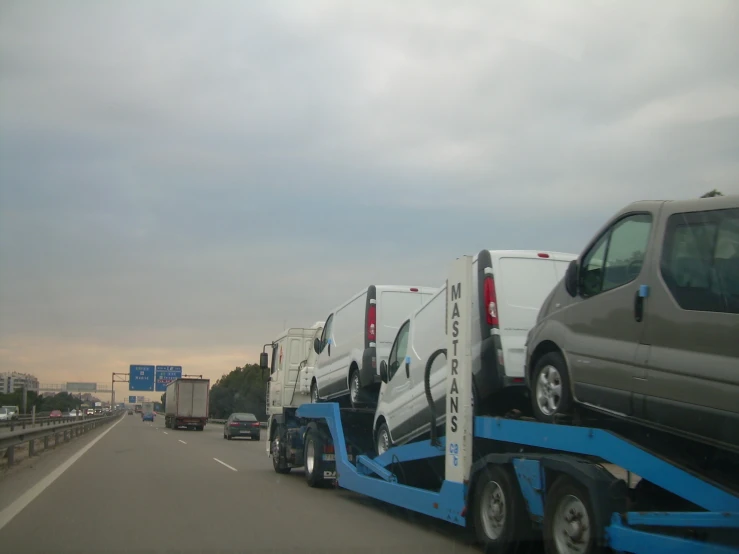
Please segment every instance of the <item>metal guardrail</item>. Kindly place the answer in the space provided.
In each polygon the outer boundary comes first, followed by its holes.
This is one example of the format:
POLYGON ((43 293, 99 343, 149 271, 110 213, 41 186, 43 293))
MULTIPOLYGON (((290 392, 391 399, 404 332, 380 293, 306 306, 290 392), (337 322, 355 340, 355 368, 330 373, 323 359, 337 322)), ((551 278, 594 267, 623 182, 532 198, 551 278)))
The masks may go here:
POLYGON ((100 426, 118 419, 119 413, 93 417, 77 421, 48 426, 39 426, 19 429, 0 435, 0 452, 4 451, 8 467, 13 465, 15 461, 15 451, 17 447, 27 443, 29 457, 33 457, 36 453, 36 440, 43 440, 44 451, 48 448, 50 439, 54 438, 54 446, 58 445, 60 435, 63 441, 67 442, 73 438, 100 426))
POLYGON ((104 417, 109 417, 111 414, 100 414, 96 415, 67 416, 57 417, 36 417, 34 422, 30 416, 22 416, 17 419, 0 421, 0 434, 4 430, 9 428, 11 432, 18 428, 23 429, 36 427, 46 425, 46 426, 57 425, 62 423, 75 422, 94 419, 104 417))

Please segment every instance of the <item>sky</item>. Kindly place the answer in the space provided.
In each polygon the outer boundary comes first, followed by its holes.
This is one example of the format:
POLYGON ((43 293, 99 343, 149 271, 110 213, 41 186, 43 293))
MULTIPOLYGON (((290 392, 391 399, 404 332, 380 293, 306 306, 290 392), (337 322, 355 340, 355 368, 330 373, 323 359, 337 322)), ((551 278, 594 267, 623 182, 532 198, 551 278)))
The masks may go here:
POLYGON ((739 5, 734 1, 545 1, 261 2, 1 0, 0 5, 0 371, 33 372, 42 383, 85 381, 104 383, 133 364, 182 365, 185 372, 215 379, 237 366, 257 362, 260 349, 286 326, 308 326, 326 317, 334 307, 369 284, 441 285, 454 258, 486 248, 551 250, 578 253, 610 215, 634 200, 691 198, 715 188, 727 194, 739 194, 739 5))

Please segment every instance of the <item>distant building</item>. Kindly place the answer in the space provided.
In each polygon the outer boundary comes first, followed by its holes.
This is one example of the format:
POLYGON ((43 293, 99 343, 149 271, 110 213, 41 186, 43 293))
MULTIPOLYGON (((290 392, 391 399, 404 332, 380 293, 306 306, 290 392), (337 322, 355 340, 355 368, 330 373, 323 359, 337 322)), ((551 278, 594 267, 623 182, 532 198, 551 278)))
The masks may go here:
POLYGON ((8 394, 20 389, 25 385, 26 385, 28 391, 39 391, 39 382, 37 378, 30 374, 15 372, 4 372, 0 374, 0 394, 8 394))

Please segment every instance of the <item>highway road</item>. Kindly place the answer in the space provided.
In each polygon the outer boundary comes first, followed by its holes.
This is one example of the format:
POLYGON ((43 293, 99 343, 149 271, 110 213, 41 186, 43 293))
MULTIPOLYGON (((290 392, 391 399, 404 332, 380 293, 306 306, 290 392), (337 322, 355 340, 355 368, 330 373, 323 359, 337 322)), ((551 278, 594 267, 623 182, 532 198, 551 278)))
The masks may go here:
POLYGON ((120 420, 91 437, 65 445, 63 451, 51 453, 38 463, 38 473, 17 471, 0 481, 0 548, 3 552, 46 553, 124 552, 128 553, 335 552, 358 554, 386 552, 401 553, 480 553, 479 549, 470 545, 466 533, 452 525, 396 508, 340 489, 309 489, 300 469, 288 475, 276 475, 265 452, 265 441, 223 440, 221 424, 209 424, 203 432, 165 429, 160 416, 153 424, 125 414, 120 420))

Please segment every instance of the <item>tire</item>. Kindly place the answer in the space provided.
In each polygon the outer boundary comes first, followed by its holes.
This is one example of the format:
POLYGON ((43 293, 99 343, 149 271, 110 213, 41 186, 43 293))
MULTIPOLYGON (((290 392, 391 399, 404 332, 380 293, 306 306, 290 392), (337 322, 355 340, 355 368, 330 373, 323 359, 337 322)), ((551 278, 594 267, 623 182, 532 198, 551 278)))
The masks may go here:
POLYGON ((279 443, 282 432, 282 426, 279 426, 271 442, 271 454, 274 471, 279 474, 286 474, 290 473, 291 469, 285 462, 279 443))
POLYGON ((553 423, 557 415, 571 415, 573 407, 569 372, 563 356, 558 352, 550 352, 541 357, 536 363, 531 382, 531 397, 533 413, 537 420, 544 422, 553 423))
POLYGON ((556 479, 547 495, 545 509, 543 528, 544 547, 546 554, 568 554, 576 552, 580 554, 594 554, 603 552, 603 548, 597 544, 597 536, 602 535, 598 530, 593 529, 596 521, 587 489, 568 476, 563 475, 556 479), (566 522, 575 515, 577 524, 566 522))
POLYGON ((322 485, 324 481, 323 474, 324 467, 322 457, 324 445, 324 440, 319 431, 314 427, 309 427, 305 439, 304 460, 305 476, 307 484, 311 487, 318 487, 322 485))
POLYGON ((482 470, 476 480, 472 505, 473 511, 473 525, 477 541, 482 544, 485 552, 491 554, 505 554, 519 551, 519 542, 530 538, 530 522, 523 498, 513 475, 508 468, 497 465, 489 465, 482 470))
POLYGON ((227 440, 232 440, 233 438, 229 433, 227 436, 227 440))
POLYGON ((226 440, 227 438, 226 434, 224 432, 223 437, 223 439, 226 440))
POLYGON ((319 403, 320 401, 317 385, 314 381, 311 385, 310 393, 311 403, 319 403))
POLYGON ((352 408, 358 408, 363 405, 362 398, 363 394, 362 393, 361 381, 359 375, 359 371, 355 369, 350 373, 349 380, 349 395, 352 408))
POLYGON ((382 423, 380 427, 379 427, 375 436, 375 450, 378 456, 382 454, 390 448, 392 447, 389 429, 386 423, 382 423))

